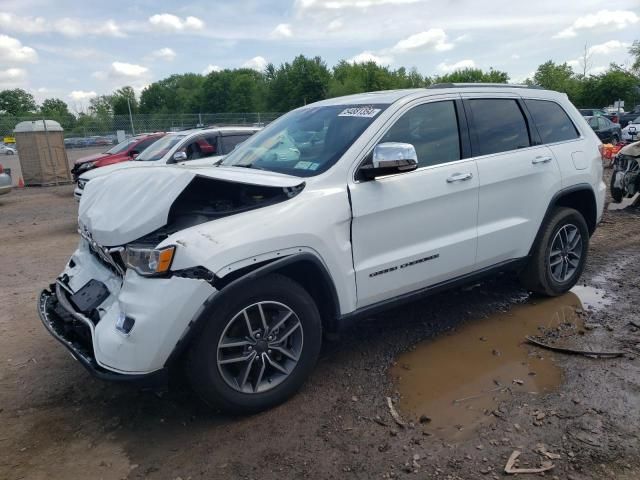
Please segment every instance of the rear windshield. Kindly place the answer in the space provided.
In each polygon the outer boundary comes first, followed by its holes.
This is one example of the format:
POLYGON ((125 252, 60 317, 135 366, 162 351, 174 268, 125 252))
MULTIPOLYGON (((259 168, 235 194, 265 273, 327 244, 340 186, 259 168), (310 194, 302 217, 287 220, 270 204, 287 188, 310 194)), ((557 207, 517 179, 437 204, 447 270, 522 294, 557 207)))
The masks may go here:
POLYGON ((336 105, 304 108, 286 114, 240 145, 225 158, 221 165, 226 166, 253 168, 304 177, 316 175, 330 168, 365 130, 389 105, 336 105))

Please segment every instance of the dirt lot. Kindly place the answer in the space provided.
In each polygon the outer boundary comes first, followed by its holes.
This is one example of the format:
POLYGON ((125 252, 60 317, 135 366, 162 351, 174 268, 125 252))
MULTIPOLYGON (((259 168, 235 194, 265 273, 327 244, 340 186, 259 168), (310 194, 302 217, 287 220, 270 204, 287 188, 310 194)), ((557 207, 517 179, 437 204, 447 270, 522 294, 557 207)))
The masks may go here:
MULTIPOLYGON (((317 370, 301 392, 286 404, 265 413, 245 418, 232 418, 209 411, 182 386, 162 396, 93 380, 43 328, 36 314, 36 294, 57 276, 76 244, 76 209, 70 186, 15 191, 0 202, 0 479, 91 479, 306 478, 426 478, 453 479, 504 478, 504 464, 515 449, 522 451, 519 467, 537 467, 547 460, 555 464, 545 477, 561 479, 640 479, 640 331, 628 322, 639 322, 640 211, 629 209, 608 212, 592 241, 588 266, 581 283, 599 288, 599 298, 576 305, 576 297, 571 297, 571 318, 577 317, 574 331, 558 328, 546 333, 584 348, 623 351, 622 357, 608 359, 562 354, 527 345, 508 345, 507 336, 497 335, 495 322, 524 322, 522 312, 540 305, 556 308, 542 299, 529 299, 511 275, 503 275, 474 287, 455 290, 358 323, 338 339, 326 344, 317 370), (478 391, 476 397, 485 401, 473 416, 475 424, 461 415, 459 429, 464 435, 450 435, 436 426, 446 407, 425 412, 421 423, 401 389, 415 367, 395 360, 402 352, 417 353, 423 349, 436 361, 428 370, 453 373, 439 376, 456 385, 454 372, 468 373, 464 363, 475 372, 469 382, 484 376, 495 384, 494 392, 478 391), (522 348, 527 368, 511 380, 511 370, 501 370, 500 362, 479 360, 474 350, 485 343, 495 357, 522 348), (558 369, 536 395, 530 392, 531 363, 551 360, 558 369), (468 335, 469 352, 425 345, 412 349, 420 341, 455 342, 463 331, 468 335), (407 427, 397 426, 385 401, 392 396, 407 427), (553 459, 533 451, 543 442, 553 459)), ((452 393, 436 381, 422 386, 428 392, 452 393)), ((467 380, 451 388, 463 388, 467 380)))

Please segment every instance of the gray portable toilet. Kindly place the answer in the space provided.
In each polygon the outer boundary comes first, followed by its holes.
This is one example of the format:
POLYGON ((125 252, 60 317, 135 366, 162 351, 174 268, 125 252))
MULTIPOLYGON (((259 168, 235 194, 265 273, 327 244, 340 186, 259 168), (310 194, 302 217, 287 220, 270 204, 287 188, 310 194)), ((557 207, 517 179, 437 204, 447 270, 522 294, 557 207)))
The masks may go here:
POLYGON ((42 186, 62 184, 71 182, 72 178, 64 143, 63 129, 59 123, 53 120, 36 120, 32 121, 24 121, 17 124, 14 130, 23 179, 26 186, 42 186))

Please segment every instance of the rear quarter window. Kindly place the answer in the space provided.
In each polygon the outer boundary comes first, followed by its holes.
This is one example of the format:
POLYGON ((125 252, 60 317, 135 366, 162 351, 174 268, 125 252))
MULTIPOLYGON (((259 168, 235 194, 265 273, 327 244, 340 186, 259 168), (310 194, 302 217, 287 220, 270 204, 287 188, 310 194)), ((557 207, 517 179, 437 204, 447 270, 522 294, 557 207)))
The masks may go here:
POLYGON ((526 107, 531 115, 539 133, 542 143, 546 144, 570 140, 578 138, 580 134, 571 120, 563 108, 558 104, 552 101, 540 100, 525 100, 526 107))

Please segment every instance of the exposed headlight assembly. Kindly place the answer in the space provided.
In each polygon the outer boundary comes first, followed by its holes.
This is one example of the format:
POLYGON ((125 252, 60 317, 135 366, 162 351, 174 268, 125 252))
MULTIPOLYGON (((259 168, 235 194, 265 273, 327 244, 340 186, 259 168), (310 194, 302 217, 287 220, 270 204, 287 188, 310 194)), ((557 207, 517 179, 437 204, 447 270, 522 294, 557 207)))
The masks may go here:
POLYGON ((133 269, 139 274, 145 276, 150 276, 161 275, 169 271, 175 252, 175 246, 171 246, 160 249, 136 246, 127 246, 123 253, 123 259, 127 267, 133 269))
POLYGON ((86 179, 79 178, 77 184, 79 189, 83 190, 88 182, 90 180, 86 179))

